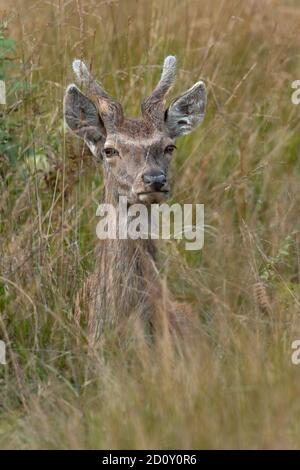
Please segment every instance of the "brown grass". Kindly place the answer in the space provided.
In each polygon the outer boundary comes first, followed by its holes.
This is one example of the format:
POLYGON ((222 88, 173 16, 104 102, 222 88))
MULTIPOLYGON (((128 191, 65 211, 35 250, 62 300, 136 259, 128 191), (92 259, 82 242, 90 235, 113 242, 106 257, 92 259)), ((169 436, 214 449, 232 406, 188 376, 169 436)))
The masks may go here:
POLYGON ((298 423, 300 385, 298 369, 291 364, 291 342, 300 337, 299 164, 299 108, 291 103, 291 82, 299 78, 298 30, 300 9, 297 1, 187 0, 28 1, 4 2, 2 15, 7 24, 4 37, 16 39, 16 49, 9 52, 4 69, 8 90, 8 104, 1 119, 0 186, 0 338, 8 343, 7 366, 0 366, 0 446, 6 448, 300 448, 298 423), (173 168, 174 201, 205 203, 206 241, 202 252, 187 252, 181 243, 164 242, 159 256, 163 274, 178 300, 187 300, 198 313, 201 333, 197 344, 178 344, 174 347, 159 340, 154 346, 134 321, 128 323, 126 332, 110 331, 95 345, 89 344, 84 326, 79 332, 72 315, 75 294, 86 274, 94 269, 96 206, 102 191, 101 169, 63 129, 62 102, 65 86, 72 81, 71 60, 83 56, 110 92, 123 101, 127 114, 138 114, 140 99, 148 94, 159 74, 163 56, 177 54, 179 70, 174 96, 201 78, 208 84, 209 100, 207 116, 200 130, 180 141, 173 168))

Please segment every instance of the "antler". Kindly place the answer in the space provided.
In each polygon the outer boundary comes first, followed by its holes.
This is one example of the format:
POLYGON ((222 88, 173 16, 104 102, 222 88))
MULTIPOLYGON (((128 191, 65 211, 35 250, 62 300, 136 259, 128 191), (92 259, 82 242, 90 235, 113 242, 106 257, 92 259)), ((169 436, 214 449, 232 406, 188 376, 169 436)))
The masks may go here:
POLYGON ((123 112, 121 104, 109 95, 104 89, 94 78, 82 60, 77 59, 73 61, 73 70, 78 80, 84 83, 87 87, 88 92, 93 96, 99 109, 100 115, 104 123, 105 127, 108 132, 112 132, 114 129, 120 125, 123 119, 123 112))
POLYGON ((161 77, 157 85, 154 90, 150 96, 143 100, 141 107, 143 115, 148 117, 154 122, 157 127, 160 127, 163 121, 164 117, 164 105, 165 105, 164 101, 166 96, 168 92, 172 86, 175 80, 176 72, 176 56, 167 56, 164 61, 163 69, 161 77))

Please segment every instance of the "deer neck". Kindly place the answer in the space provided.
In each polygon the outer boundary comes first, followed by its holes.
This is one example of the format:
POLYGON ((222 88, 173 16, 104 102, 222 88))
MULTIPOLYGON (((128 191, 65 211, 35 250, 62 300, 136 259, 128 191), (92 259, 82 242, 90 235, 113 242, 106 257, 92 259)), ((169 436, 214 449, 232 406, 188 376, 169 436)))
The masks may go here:
MULTIPOLYGON (((102 291, 102 302, 105 301, 105 309, 111 317, 112 311, 116 315, 137 313, 144 317, 148 318, 152 315, 153 305, 153 298, 157 298, 158 292, 158 272, 155 261, 156 257, 156 245, 152 239, 139 239, 135 240, 128 238, 122 239, 118 238, 102 240, 100 244, 101 260, 101 270, 104 281, 102 291)), ((127 227, 129 222, 128 216, 128 212, 120 209, 118 194, 113 184, 109 181, 107 181, 105 192, 104 202, 114 208, 113 211, 120 225, 127 227)))

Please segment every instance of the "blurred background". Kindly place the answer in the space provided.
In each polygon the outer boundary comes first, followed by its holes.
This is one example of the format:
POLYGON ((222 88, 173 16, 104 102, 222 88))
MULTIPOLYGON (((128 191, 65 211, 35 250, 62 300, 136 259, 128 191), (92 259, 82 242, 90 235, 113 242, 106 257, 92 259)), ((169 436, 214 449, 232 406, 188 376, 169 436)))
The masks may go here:
POLYGON ((300 6, 298 1, 260 0, 87 0, 11 1, 0 1, 0 79, 6 82, 7 104, 0 106, 0 339, 7 343, 7 365, 0 365, 0 447, 10 448, 299 448, 300 368, 291 363, 291 342, 300 338, 300 253, 299 249, 300 165, 299 107, 291 103, 292 82, 300 78, 299 30, 300 6), (170 99, 202 78, 208 87, 208 110, 201 128, 180 140, 173 164, 173 202, 205 204, 205 245, 201 252, 185 251, 182 242, 168 241, 162 242, 159 259, 162 276, 178 300, 187 300, 198 314, 201 333, 198 343, 175 348, 166 343, 151 344, 132 323, 121 337, 113 331, 95 345, 89 342, 84 324, 79 332, 73 320, 74 297, 86 274, 94 270, 97 220, 95 213, 103 191, 101 164, 94 161, 83 145, 64 131, 62 105, 65 87, 74 80, 71 65, 74 58, 83 58, 108 91, 122 102, 127 115, 138 116, 141 99, 149 94, 160 76, 162 60, 168 54, 177 55, 178 77, 170 99))

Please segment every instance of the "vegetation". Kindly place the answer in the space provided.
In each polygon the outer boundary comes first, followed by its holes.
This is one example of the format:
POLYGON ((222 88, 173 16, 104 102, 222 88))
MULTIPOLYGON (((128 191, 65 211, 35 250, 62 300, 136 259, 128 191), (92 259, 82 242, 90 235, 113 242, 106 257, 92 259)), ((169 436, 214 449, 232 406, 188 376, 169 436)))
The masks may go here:
POLYGON ((282 1, 202 0, 93 0, 5 1, 0 30, 0 78, 6 81, 7 105, 1 107, 0 136, 0 339, 7 343, 7 365, 0 365, 0 447, 6 448, 299 448, 300 369, 291 363, 291 341, 300 338, 300 217, 300 153, 299 108, 291 103, 291 83, 299 77, 298 27, 300 10, 297 0, 282 1), (74 297, 84 278, 94 267, 93 249, 97 245, 95 212, 102 193, 101 167, 75 139, 64 133, 62 102, 66 85, 73 81, 71 66, 73 58, 84 58, 109 91, 123 102, 128 115, 138 114, 140 99, 149 93, 159 76, 162 59, 169 54, 177 55, 179 71, 173 97, 201 78, 208 86, 208 109, 204 123, 195 133, 180 140, 173 164, 174 202, 205 203, 205 246, 201 252, 186 252, 182 243, 163 241, 160 256, 162 275, 178 300, 187 300, 199 316, 199 337, 195 343, 170 343, 166 337, 151 342, 135 322, 130 320, 125 331, 108 331, 96 345, 91 342, 83 325, 80 331, 73 318, 74 297))

